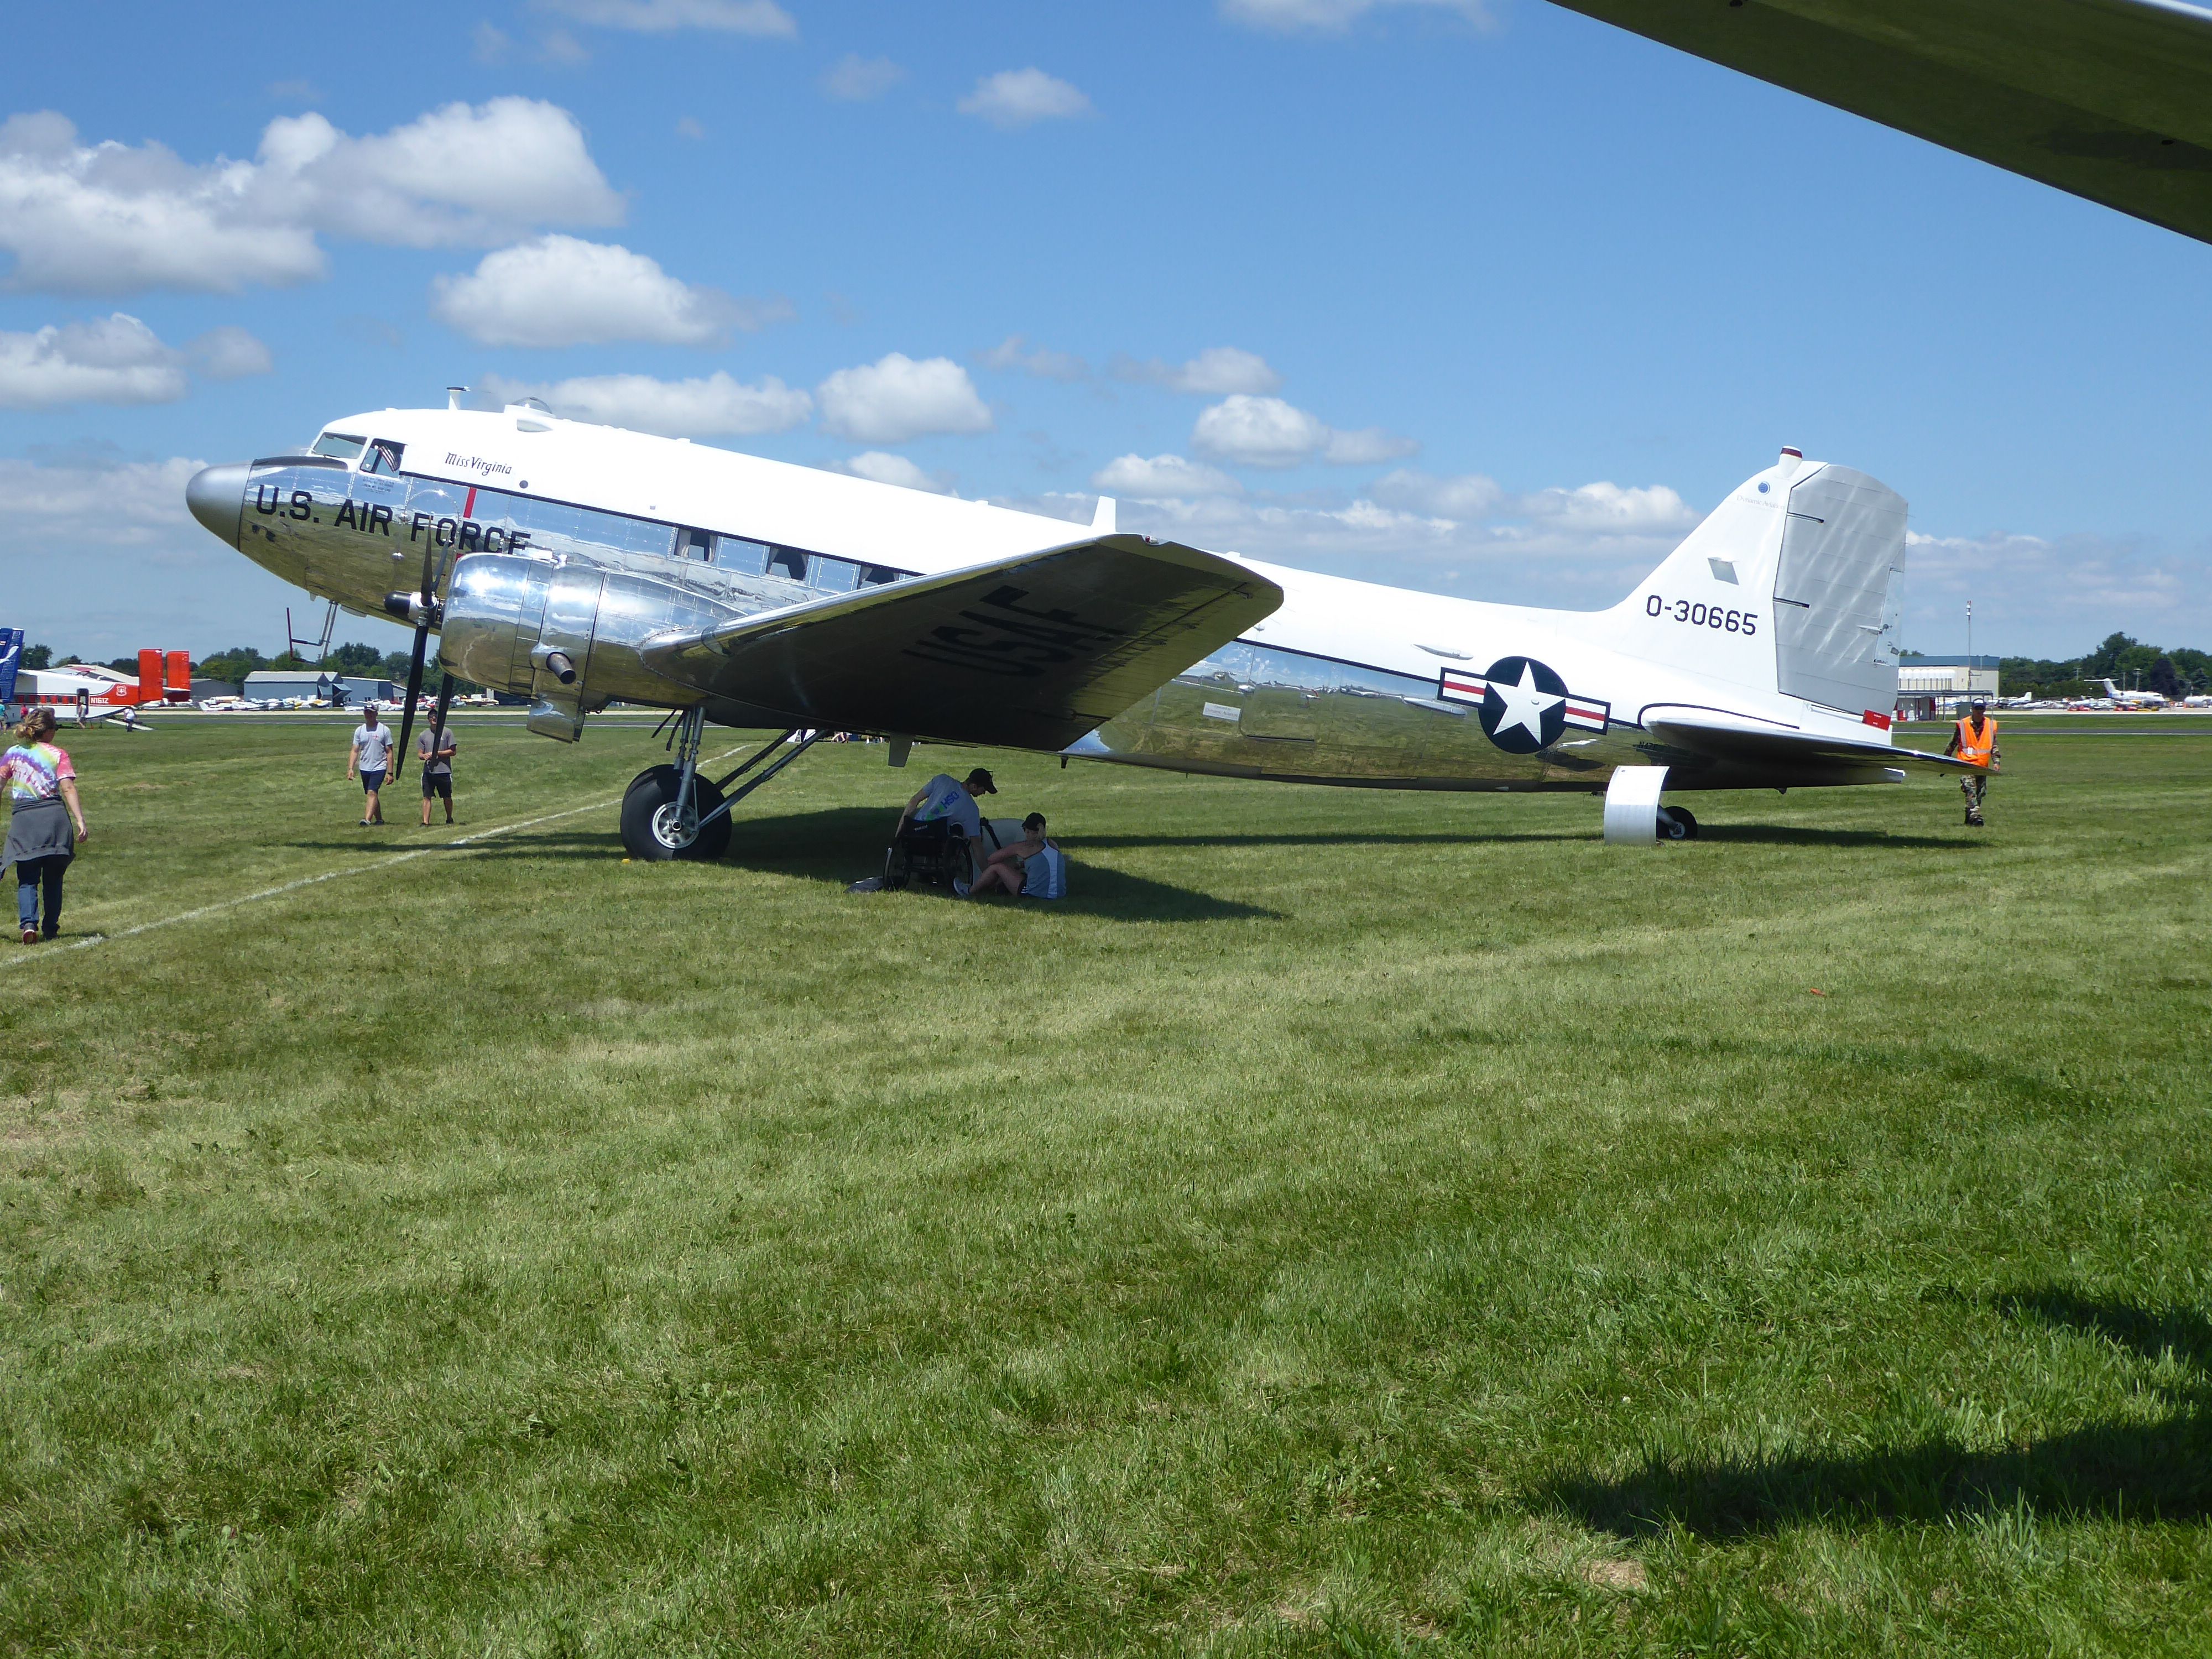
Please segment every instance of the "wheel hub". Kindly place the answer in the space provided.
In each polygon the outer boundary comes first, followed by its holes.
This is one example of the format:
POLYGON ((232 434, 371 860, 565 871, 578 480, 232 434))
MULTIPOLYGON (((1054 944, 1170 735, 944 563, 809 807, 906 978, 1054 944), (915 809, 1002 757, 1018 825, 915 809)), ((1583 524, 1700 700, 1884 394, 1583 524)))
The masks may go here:
POLYGON ((669 803, 656 809, 652 818, 652 830, 656 840, 664 846, 675 850, 680 850, 690 846, 697 837, 696 817, 683 813, 676 803, 669 803))

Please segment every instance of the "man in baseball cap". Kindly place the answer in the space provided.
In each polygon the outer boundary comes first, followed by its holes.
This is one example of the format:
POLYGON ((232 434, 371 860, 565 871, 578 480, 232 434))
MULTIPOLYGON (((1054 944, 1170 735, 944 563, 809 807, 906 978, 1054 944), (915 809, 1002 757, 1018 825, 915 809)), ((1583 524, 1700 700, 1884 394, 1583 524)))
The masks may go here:
MULTIPOLYGON (((971 868, 981 833, 981 814, 975 800, 982 795, 998 793, 989 770, 976 767, 961 781, 946 774, 936 775, 908 800, 897 830, 903 831, 909 819, 917 824, 950 819, 969 848, 971 868)), ((965 878, 955 882, 955 891, 964 896, 969 884, 965 878)))

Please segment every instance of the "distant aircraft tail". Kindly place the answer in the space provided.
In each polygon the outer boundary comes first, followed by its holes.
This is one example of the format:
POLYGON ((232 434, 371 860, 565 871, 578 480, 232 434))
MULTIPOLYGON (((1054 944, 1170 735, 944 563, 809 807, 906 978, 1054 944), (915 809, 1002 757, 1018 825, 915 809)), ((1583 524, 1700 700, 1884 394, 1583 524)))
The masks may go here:
POLYGON ((13 703, 26 635, 22 629, 0 629, 0 703, 13 703))
POLYGON ((1886 728, 1897 693, 1898 634, 1907 508, 1903 498, 1868 475, 1784 452, 1778 464, 1741 485, 1610 614, 1619 647, 1759 690, 1778 691, 1886 728))

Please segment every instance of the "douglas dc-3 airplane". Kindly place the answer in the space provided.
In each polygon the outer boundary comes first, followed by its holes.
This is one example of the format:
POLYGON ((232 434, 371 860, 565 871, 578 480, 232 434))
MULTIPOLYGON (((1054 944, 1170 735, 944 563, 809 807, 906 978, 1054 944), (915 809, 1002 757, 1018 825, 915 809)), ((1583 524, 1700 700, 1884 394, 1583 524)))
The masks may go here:
POLYGON ((386 410, 335 421, 305 454, 206 468, 187 487, 199 521, 277 575, 362 613, 381 611, 417 624, 409 719, 430 632, 449 674, 531 696, 530 728, 573 742, 589 713, 616 699, 680 711, 674 760, 634 780, 622 816, 633 857, 715 856, 727 842, 729 806, 805 750, 780 738, 722 780, 696 769, 705 724, 884 734, 897 766, 914 738, 1002 746, 1220 775, 1368 787, 1602 793, 1609 839, 1648 842, 1695 834, 1692 814, 1659 804, 1662 787, 1731 790, 1903 781, 1906 766, 1961 772, 1962 763, 1892 748, 1897 582, 1904 561, 1905 502, 1870 477, 1787 452, 1733 494, 1626 600, 1598 613, 1534 610, 1413 592, 1115 532, 1110 499, 1086 533, 1063 520, 554 416, 524 404, 501 410, 386 410))
MULTIPOLYGON (((1627 599, 1594 614, 1528 610, 1413 593, 1113 533, 1110 502, 1080 539, 1060 521, 557 419, 517 405, 501 412, 387 411, 336 422, 307 455, 206 469, 187 488, 195 516, 269 569, 361 611, 386 609, 417 623, 410 711, 430 632, 449 670, 532 696, 532 727, 569 740, 612 697, 680 709, 678 763, 640 775, 623 809, 624 840, 635 855, 712 856, 728 837, 726 787, 759 765, 741 796, 805 749, 773 744, 723 781, 695 775, 704 722, 853 729, 890 735, 896 763, 913 737, 1017 746, 1189 771, 1375 787, 1604 792, 1609 840, 1693 834, 1690 813, 1659 805, 1661 788, 1781 787, 1901 780, 1907 767, 1972 769, 1889 746, 1905 503, 1871 477, 1790 452, 1729 497, 1627 599)), ((2180 0, 1565 0, 1562 4, 2187 234, 2212 241, 2212 9, 2180 0)))

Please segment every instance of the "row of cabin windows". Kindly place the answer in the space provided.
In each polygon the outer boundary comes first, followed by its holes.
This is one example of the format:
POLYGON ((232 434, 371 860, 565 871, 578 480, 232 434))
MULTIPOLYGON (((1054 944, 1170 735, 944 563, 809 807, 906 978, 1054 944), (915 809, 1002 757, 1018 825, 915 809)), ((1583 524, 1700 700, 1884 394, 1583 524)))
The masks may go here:
MULTIPOLYGON (((827 593, 894 582, 908 573, 892 568, 842 559, 740 537, 612 514, 478 487, 468 517, 478 524, 527 532, 530 545, 550 550, 601 549, 690 559, 741 574, 779 577, 827 593)), ((359 458, 360 474, 398 478, 404 446, 396 442, 325 432, 313 444, 313 453, 347 461, 359 458)), ((469 486, 410 478, 406 510, 459 520, 468 501, 469 486)))

